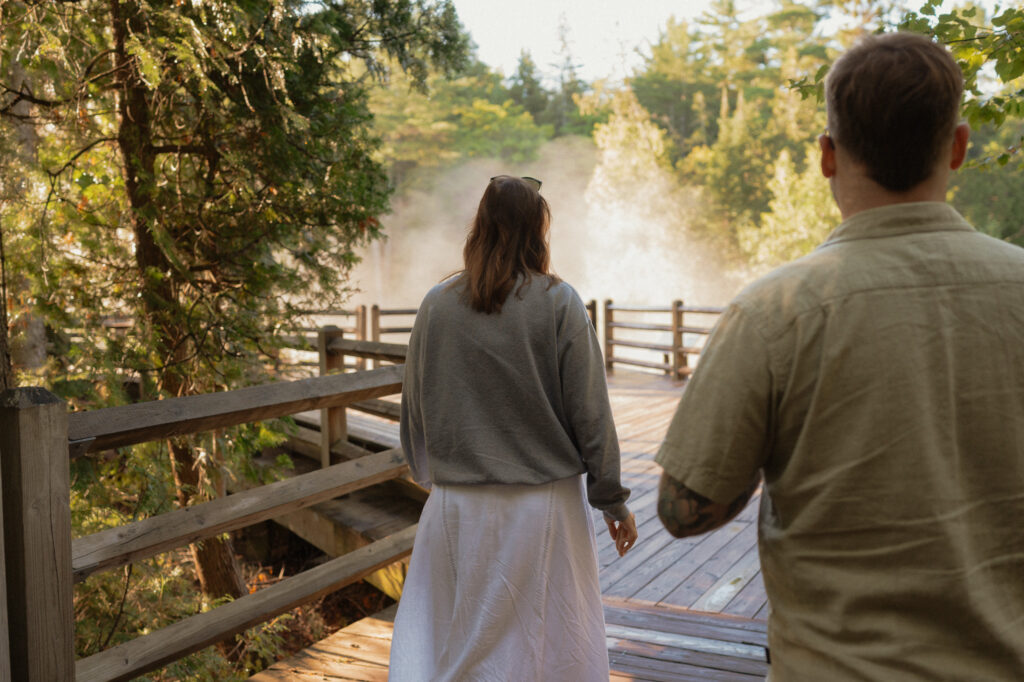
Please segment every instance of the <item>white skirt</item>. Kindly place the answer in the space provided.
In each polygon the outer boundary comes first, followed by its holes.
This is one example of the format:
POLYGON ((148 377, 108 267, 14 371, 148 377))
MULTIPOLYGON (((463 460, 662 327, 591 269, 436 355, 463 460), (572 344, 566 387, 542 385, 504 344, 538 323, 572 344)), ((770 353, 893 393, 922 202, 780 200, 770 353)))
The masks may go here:
POLYGON ((594 522, 585 499, 582 475, 540 485, 434 486, 423 510, 395 622, 390 661, 391 682, 430 681, 608 681, 609 667, 597 564, 594 522))

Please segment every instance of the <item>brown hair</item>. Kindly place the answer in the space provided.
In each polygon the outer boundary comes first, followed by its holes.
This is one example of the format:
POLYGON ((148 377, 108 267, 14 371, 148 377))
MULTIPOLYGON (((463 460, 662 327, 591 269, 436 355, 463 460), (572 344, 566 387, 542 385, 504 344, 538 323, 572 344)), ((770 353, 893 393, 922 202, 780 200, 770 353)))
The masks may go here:
POLYGON ((909 190, 927 179, 932 173, 944 146, 948 144, 959 119, 959 110, 963 87, 963 75, 948 50, 923 35, 901 32, 866 37, 839 58, 831 68, 826 79, 826 98, 830 136, 858 161, 866 166, 869 177, 884 188, 896 192, 909 190))
POLYGON ((558 280, 549 271, 549 254, 547 235, 551 212, 546 201, 535 188, 520 178, 505 175, 492 178, 482 197, 463 251, 464 259, 463 282, 465 299, 473 309, 485 313, 499 313, 520 275, 524 277, 523 286, 535 274, 548 276, 550 284, 558 280))

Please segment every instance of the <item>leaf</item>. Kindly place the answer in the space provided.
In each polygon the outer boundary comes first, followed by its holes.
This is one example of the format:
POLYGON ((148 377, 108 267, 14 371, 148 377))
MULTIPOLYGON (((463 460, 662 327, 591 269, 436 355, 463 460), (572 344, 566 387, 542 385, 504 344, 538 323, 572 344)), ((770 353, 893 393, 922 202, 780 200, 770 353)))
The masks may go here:
POLYGON ((1003 82, 1009 82, 1019 77, 1024 74, 1024 54, 1017 55, 1015 59, 1010 59, 1010 54, 997 60, 994 68, 997 74, 1003 82))
POLYGON ((139 73, 146 85, 153 89, 159 85, 160 79, 160 70, 158 60, 151 54, 146 49, 141 43, 136 36, 130 35, 126 42, 126 51, 135 58, 139 73))

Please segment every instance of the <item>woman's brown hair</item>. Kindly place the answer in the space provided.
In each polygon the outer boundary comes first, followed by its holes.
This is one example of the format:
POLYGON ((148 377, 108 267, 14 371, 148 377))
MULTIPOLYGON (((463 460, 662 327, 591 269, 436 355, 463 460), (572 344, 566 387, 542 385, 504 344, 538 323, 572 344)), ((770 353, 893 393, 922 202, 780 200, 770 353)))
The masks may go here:
POLYGON ((533 186, 520 178, 502 175, 492 178, 482 197, 463 251, 464 265, 461 282, 466 300, 473 309, 485 313, 498 313, 514 287, 518 278, 522 275, 524 285, 535 275, 548 276, 550 284, 558 280, 549 271, 549 253, 547 234, 550 218, 550 210, 546 201, 533 186))

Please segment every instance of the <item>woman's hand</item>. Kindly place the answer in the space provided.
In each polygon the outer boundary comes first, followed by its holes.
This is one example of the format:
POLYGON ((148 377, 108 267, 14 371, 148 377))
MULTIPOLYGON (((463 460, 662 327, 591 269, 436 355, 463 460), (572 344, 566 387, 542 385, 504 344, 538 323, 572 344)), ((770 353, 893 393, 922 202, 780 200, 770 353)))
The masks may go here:
POLYGON ((638 536, 634 513, 630 513, 629 518, 625 521, 616 521, 605 516, 604 519, 608 527, 609 533, 615 544, 617 550, 620 557, 625 555, 627 551, 634 546, 638 536))

